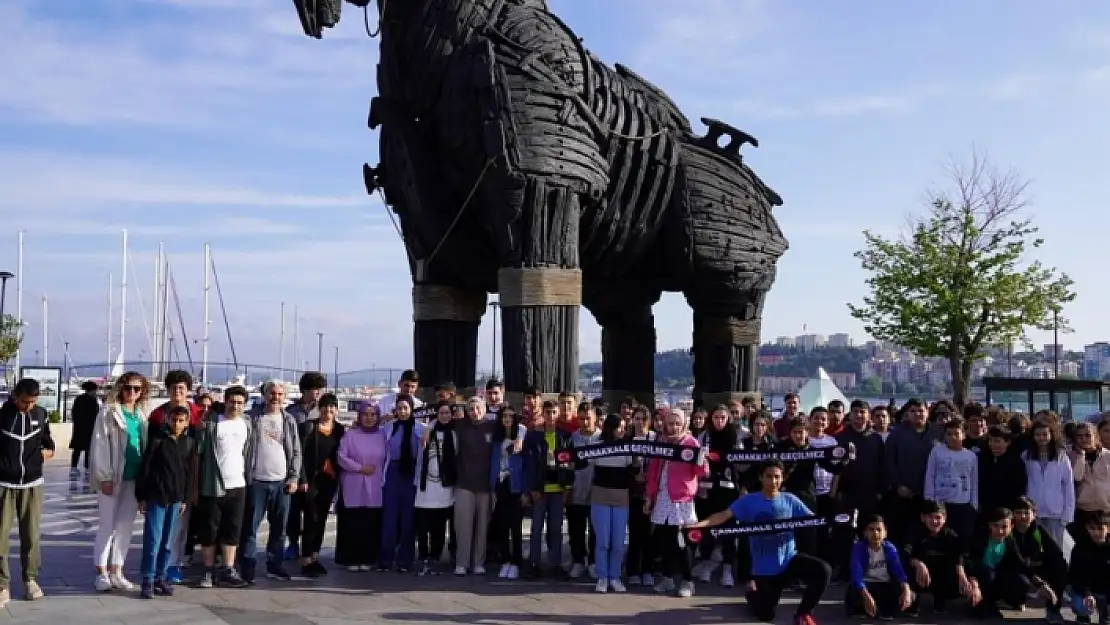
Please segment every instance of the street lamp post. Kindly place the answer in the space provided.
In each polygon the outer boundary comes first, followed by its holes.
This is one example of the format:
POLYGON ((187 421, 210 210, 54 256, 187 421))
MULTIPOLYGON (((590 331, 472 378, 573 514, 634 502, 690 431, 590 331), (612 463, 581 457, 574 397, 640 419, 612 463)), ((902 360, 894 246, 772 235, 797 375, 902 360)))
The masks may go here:
POLYGON ((318 363, 317 370, 322 372, 322 362, 323 346, 323 342, 324 332, 317 332, 318 340, 318 363))
POLYGON ((334 384, 334 390, 338 393, 339 385, 339 346, 334 346, 334 364, 333 368, 334 384))
POLYGON ((1054 331, 1053 338, 1053 355, 1054 377, 1055 379, 1059 379, 1059 362, 1058 313, 1058 307, 1053 307, 1053 327, 1054 331))
POLYGON ((497 346, 496 337, 498 317, 500 302, 496 300, 490 302, 489 305, 493 312, 492 321, 491 346, 491 377, 497 378, 497 346))
POLYGON ((2 320, 4 316, 6 293, 6 284, 8 280, 15 277, 15 275, 8 271, 0 271, 0 320, 2 320))

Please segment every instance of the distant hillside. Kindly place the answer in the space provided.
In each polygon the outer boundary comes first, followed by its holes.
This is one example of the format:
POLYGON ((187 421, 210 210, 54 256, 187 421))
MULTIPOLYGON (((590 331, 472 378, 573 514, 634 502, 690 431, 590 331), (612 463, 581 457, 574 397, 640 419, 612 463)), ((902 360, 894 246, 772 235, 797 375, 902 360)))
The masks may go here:
MULTIPOLYGON (((760 357, 782 357, 781 362, 772 365, 760 364, 760 376, 806 377, 813 375, 819 366, 829 371, 860 373, 860 364, 868 357, 864 348, 848 348, 826 347, 806 351, 798 348, 767 345, 760 348, 760 357)), ((656 385, 659 389, 683 388, 693 384, 692 371, 692 357, 688 350, 671 350, 655 354, 656 385)), ((583 363, 580 368, 582 378, 590 378, 601 375, 601 362, 583 363)))

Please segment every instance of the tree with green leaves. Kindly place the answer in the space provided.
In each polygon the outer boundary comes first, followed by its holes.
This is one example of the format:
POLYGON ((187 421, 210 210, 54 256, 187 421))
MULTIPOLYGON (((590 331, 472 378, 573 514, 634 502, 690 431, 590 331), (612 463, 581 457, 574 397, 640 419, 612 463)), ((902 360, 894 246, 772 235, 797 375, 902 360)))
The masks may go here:
POLYGON ((1067 331, 1067 320, 1059 313, 1063 305, 1074 300, 1073 280, 1031 257, 1030 253, 1044 244, 1031 220, 1023 214, 1028 205, 1028 181, 1012 171, 999 171, 984 154, 974 153, 968 164, 953 163, 948 170, 951 188, 930 192, 927 212, 911 218, 908 229, 896 240, 865 230, 865 248, 854 254, 868 274, 869 293, 860 306, 848 304, 853 317, 862 321, 872 337, 893 342, 921 356, 946 358, 950 365, 955 402, 962 406, 969 396, 974 362, 984 357, 990 347, 1026 340, 1026 329, 1052 330, 1054 322, 1067 331))
MULTIPOLYGON (((10 315, 5 314, 0 319, 0 365, 4 366, 9 378, 14 374, 18 374, 18 372, 11 372, 7 370, 7 366, 19 350, 23 338, 23 334, 18 319, 10 315)), ((10 384, 11 379, 8 380, 10 384)))

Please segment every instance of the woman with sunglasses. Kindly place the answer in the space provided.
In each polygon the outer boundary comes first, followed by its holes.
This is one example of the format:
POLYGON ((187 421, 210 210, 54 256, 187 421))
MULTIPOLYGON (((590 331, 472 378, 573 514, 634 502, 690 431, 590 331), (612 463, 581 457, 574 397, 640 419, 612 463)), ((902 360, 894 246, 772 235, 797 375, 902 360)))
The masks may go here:
POLYGON ((96 419, 90 451, 90 483, 97 494, 98 508, 98 527, 94 545, 95 589, 102 593, 113 589, 132 590, 135 586, 124 577, 122 570, 130 544, 134 524, 138 511, 138 502, 135 492, 135 481, 138 476, 147 438, 147 416, 144 409, 149 395, 149 382, 138 372, 127 372, 117 379, 96 419))

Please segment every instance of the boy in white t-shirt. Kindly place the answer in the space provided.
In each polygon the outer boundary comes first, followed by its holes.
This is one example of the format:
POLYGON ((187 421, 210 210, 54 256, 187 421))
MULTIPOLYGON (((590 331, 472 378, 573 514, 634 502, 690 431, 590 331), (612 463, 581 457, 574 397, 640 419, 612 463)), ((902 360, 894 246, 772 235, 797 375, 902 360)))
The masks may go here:
MULTIPOLYGON (((838 477, 818 465, 814 469, 814 482, 817 499, 817 515, 832 515, 835 511, 835 488, 837 484, 838 477)), ((825 433, 829 425, 829 418, 827 410, 823 407, 817 407, 811 411, 808 422, 808 440, 811 447, 816 448, 828 448, 837 446, 836 438, 825 433)), ((830 532, 828 528, 819 528, 817 532, 817 555, 823 559, 830 562, 830 532)))

